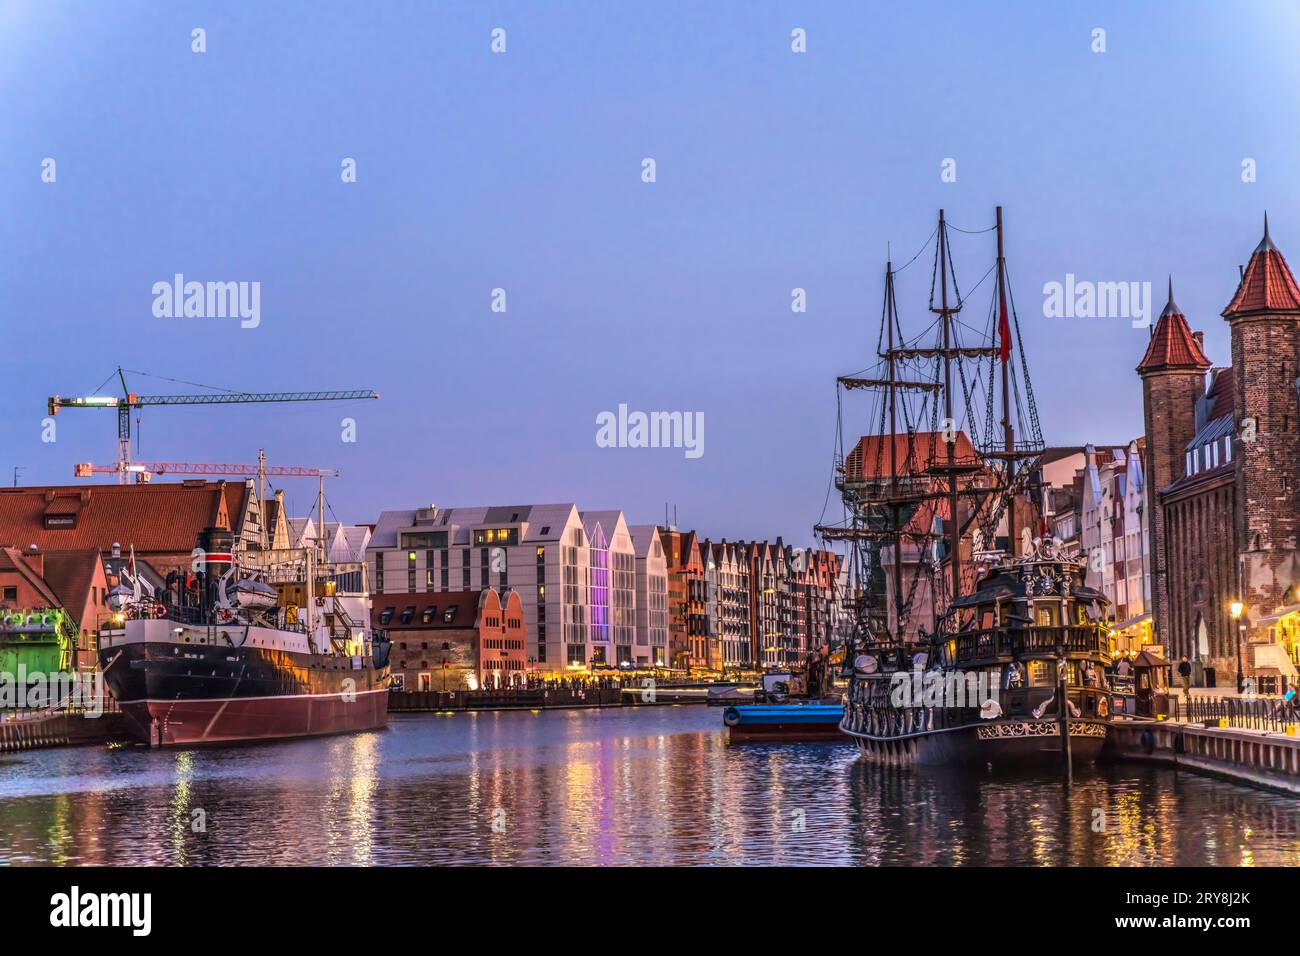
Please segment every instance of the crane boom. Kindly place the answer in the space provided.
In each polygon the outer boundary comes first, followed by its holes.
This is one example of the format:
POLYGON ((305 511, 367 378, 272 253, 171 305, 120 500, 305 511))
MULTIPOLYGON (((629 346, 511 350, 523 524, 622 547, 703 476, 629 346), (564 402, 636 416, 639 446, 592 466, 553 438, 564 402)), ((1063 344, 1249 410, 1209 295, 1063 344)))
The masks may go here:
MULTIPOLYGON (((126 466, 126 471, 135 474, 160 474, 214 475, 242 477, 258 477, 260 473, 269 476, 332 478, 340 476, 339 470, 294 466, 261 466, 260 471, 258 465, 218 463, 164 462, 147 462, 135 461, 126 466)), ((89 462, 75 464, 74 477, 89 477, 94 474, 115 474, 122 470, 118 465, 98 465, 89 462)))
MULTIPOLYGON (((96 396, 64 397, 56 394, 48 398, 48 414, 54 416, 63 408, 115 408, 118 413, 118 461, 112 470, 119 475, 119 482, 126 482, 128 472, 134 471, 138 473, 144 469, 132 469, 130 441, 131 433, 131 409, 149 406, 184 405, 211 405, 335 401, 366 399, 379 399, 379 393, 369 389, 261 392, 218 392, 184 395, 141 395, 128 391, 123 369, 119 367, 117 373, 123 389, 123 397, 107 395, 96 396)), ((218 473, 214 472, 190 472, 195 473, 218 473)))
POLYGON ((170 405, 270 403, 378 399, 380 394, 369 389, 337 390, 256 393, 248 392, 234 392, 188 395, 167 395, 149 396, 130 393, 123 397, 105 396, 65 397, 57 395, 49 397, 48 408, 51 415, 57 414, 60 408, 123 408, 170 405))

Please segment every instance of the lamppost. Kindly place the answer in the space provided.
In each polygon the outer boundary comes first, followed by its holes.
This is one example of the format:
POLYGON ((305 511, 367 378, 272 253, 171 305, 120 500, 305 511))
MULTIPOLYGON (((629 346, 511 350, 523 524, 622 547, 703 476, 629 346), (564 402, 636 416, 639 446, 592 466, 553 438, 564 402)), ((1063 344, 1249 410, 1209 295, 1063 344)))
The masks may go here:
POLYGON ((1245 625, 1240 623, 1240 618, 1245 605, 1239 600, 1234 600, 1229 607, 1236 631, 1235 647, 1236 665, 1236 682, 1237 692, 1241 694, 1243 687, 1243 678, 1241 652, 1241 634, 1245 629, 1245 625))

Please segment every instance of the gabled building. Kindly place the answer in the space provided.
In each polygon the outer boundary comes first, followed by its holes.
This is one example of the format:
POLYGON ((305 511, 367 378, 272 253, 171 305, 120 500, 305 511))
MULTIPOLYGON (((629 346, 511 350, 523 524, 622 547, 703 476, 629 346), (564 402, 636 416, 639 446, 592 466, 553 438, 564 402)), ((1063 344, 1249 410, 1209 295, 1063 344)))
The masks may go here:
POLYGON ((581 514, 588 545, 588 601, 589 635, 592 662, 600 665, 629 665, 635 663, 636 610, 636 551, 622 511, 589 511, 581 514))
POLYGON ((393 643, 390 659, 395 681, 401 689, 409 691, 456 691, 521 687, 526 680, 527 654, 523 609, 519 594, 509 589, 502 593, 490 587, 478 592, 399 593, 374 595, 371 616, 371 627, 385 633, 393 643))
POLYGON ((43 552, 38 550, 21 551, 15 548, 2 548, 0 552, 0 618, 7 618, 14 612, 51 612, 61 634, 69 643, 71 653, 65 665, 77 670, 93 670, 97 668, 97 637, 100 627, 107 624, 112 613, 106 604, 109 586, 99 552, 94 549, 43 552))
POLYGON ((674 528, 660 529, 660 536, 667 565, 668 589, 670 666, 676 669, 707 668, 707 624, 705 614, 706 592, 705 571, 695 531, 681 532, 674 528))
POLYGON ((636 626, 633 653, 633 663, 640 666, 668 667, 669 615, 668 582, 667 564, 658 525, 630 525, 629 530, 635 555, 636 609, 636 626))

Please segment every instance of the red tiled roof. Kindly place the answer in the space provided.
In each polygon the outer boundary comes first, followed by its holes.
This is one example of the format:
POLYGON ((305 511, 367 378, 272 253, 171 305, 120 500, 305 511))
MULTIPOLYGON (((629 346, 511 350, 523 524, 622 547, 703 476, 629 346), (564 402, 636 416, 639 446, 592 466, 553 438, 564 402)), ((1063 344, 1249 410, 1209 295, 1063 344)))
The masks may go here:
MULTIPOLYGON (((459 630, 476 628, 483 590, 450 592, 386 593, 372 595, 371 627, 387 630, 459 630), (414 608, 410 623, 401 624, 401 615, 407 607, 414 608), (386 625, 381 622, 381 615, 387 608, 392 610, 391 618, 386 625), (433 608, 432 618, 428 624, 423 623, 423 615, 428 608, 433 608), (448 608, 456 608, 451 621, 444 619, 448 608)), ((512 592, 515 601, 519 600, 517 592, 512 592)), ((507 597, 507 606, 511 603, 507 597)))
POLYGON ((1181 311, 1173 301, 1171 287, 1169 300, 1156 325, 1143 358, 1137 367, 1138 374, 1158 369, 1180 368, 1193 369, 1208 369, 1212 363, 1207 359, 1201 346, 1194 337, 1181 311))
MULTIPOLYGON (((891 438, 896 458, 898 475, 906 475, 923 472, 934 462, 944 460, 948 451, 941 432, 919 431, 911 435, 903 434, 890 436, 874 435, 863 436, 847 457, 844 470, 846 478, 857 479, 888 477, 891 469, 891 438)), ((955 460, 968 461, 976 457, 975 447, 963 430, 956 434, 955 460)))
POLYGON ((46 583, 58 598, 61 606, 77 619, 83 612, 101 560, 99 550, 91 548, 86 550, 47 552, 44 556, 44 575, 46 583))
POLYGON ((123 485, 65 486, 0 488, 0 544, 24 549, 35 543, 42 552, 92 549, 107 552, 116 541, 126 548, 133 545, 140 554, 188 552, 195 547, 197 533, 210 525, 236 531, 244 507, 245 489, 243 483, 194 482, 123 485), (46 516, 75 517, 75 521, 47 528, 46 516))
POLYGON ((43 596, 49 607, 53 608, 61 606, 58 596, 51 589, 43 577, 30 566, 22 552, 15 548, 0 548, 0 570, 14 570, 20 575, 38 592, 43 596))
POLYGON ((1266 216, 1264 237, 1254 251, 1232 300, 1222 313, 1225 317, 1256 312, 1300 312, 1300 289, 1280 251, 1274 246, 1269 236, 1266 216))

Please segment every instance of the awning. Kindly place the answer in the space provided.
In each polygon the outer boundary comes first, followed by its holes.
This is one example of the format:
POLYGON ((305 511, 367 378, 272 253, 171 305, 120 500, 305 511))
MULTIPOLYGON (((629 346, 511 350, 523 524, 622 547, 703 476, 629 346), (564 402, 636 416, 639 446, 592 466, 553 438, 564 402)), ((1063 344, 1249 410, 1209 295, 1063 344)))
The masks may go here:
POLYGON ((1300 612, 1300 604, 1293 604, 1276 608, 1271 614, 1262 618, 1257 622, 1257 626, 1273 624, 1277 623, 1283 618, 1294 613, 1300 612))
POLYGON ((1111 626, 1111 630, 1123 630, 1141 624, 1151 622, 1151 613, 1144 613, 1121 621, 1111 626))

